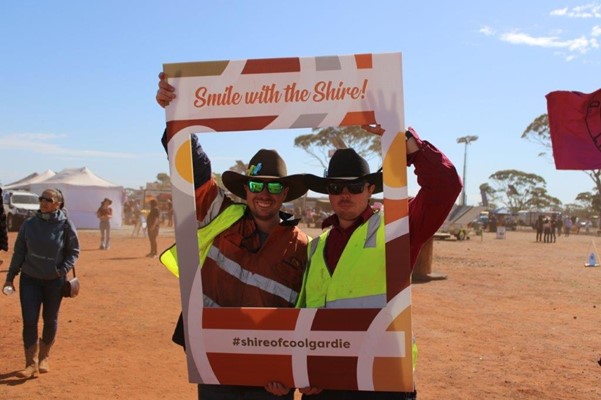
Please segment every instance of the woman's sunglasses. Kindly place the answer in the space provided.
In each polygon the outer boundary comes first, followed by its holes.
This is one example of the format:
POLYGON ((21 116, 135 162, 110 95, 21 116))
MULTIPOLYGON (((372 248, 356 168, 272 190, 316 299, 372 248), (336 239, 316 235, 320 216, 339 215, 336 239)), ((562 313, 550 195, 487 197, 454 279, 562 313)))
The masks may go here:
POLYGON ((267 185, 267 191, 271 194, 280 194, 286 186, 280 182, 272 181, 268 182, 249 180, 247 183, 249 190, 253 193, 261 193, 267 185))
POLYGON ((348 183, 346 182, 335 182, 327 184, 327 190, 328 194, 337 195, 341 194, 346 187, 350 194, 359 194, 364 191, 366 186, 366 182, 362 181, 357 182, 348 183))
POLYGON ((45 197, 43 196, 39 196, 41 197, 38 197, 39 202, 45 201, 44 202, 52 203, 55 201, 51 198, 45 197))

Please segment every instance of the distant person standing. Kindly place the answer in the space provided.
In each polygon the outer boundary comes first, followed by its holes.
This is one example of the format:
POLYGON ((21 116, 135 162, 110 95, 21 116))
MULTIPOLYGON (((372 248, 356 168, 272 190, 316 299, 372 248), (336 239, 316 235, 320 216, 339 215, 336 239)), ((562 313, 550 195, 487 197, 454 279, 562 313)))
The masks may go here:
POLYGON ((564 232, 566 237, 569 237, 572 229, 573 223, 571 218, 570 217, 566 217, 564 221, 564 232))
POLYGON ((172 227, 173 225, 173 221, 174 213, 172 201, 170 200, 171 199, 167 200, 167 210, 166 214, 168 227, 172 227))
MULTIPOLYGON (((6 216, 4 211, 4 207, 0 205, 0 250, 8 251, 9 248, 8 243, 8 232, 7 227, 6 216)), ((2 190, 0 187, 0 199, 2 199, 2 190)), ((3 265, 3 260, 0 260, 0 265, 3 265)))
POLYGON ((544 217, 543 215, 539 215, 535 223, 534 227, 536 231, 536 242, 541 242, 543 241, 544 217))
POLYGON ((160 214, 157 201, 153 199, 154 200, 150 200, 150 205, 151 209, 147 217, 147 230, 151 248, 149 253, 145 257, 157 257, 157 239, 159 231, 160 221, 160 214))
POLYGON ((136 202, 133 207, 134 227, 132 231, 131 237, 135 237, 139 236, 142 231, 143 236, 146 236, 146 218, 143 211, 140 206, 138 202, 136 202))
POLYGON ((556 222, 556 224, 557 236, 561 236, 563 229, 563 221, 561 217, 562 216, 558 216, 556 222))
POLYGON ((131 203, 128 199, 123 205, 123 224, 130 224, 131 222, 131 214, 132 210, 131 203))
POLYGON ((549 242, 555 243, 556 241, 556 237, 557 225, 558 220, 557 220, 555 215, 553 215, 550 222, 551 224, 551 229, 550 240, 549 242))
POLYGON ((550 243, 551 241, 551 227, 552 227, 550 218, 546 215, 543 220, 543 239, 544 243, 550 243))
POLYGON ((99 220, 99 227, 101 235, 100 250, 108 250, 110 246, 110 220, 112 217, 112 208, 109 206, 112 204, 112 200, 105 198, 101 203, 101 204, 97 211, 97 217, 99 220))
MULTIPOLYGON (((0 206, 0 250, 8 251, 9 248, 8 243, 8 233, 7 228, 6 217, 3 206, 0 206)), ((0 200, 2 197, 2 190, 0 187, 0 200)), ((0 259, 0 264, 2 264, 2 262, 0 259)))

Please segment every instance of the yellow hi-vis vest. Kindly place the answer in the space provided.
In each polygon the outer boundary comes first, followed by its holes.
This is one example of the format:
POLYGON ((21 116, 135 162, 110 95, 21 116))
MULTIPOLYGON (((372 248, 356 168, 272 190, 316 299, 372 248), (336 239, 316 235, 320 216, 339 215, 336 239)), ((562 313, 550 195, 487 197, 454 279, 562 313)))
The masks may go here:
MULTIPOLYGON (((243 204, 233 204, 228 207, 207 225, 197 230, 197 236, 199 251, 200 265, 203 265, 215 237, 224 231, 243 216, 247 206, 243 204)), ((179 271, 176 245, 174 244, 160 255, 160 261, 165 267, 177 277, 179 277, 179 271)))
POLYGON ((297 307, 316 308, 383 308, 386 304, 386 277, 384 221, 381 213, 375 213, 369 219, 355 230, 344 249, 332 276, 326 265, 324 254, 326 240, 330 231, 326 231, 312 241, 309 246, 309 260, 308 267, 305 272, 301 293, 297 302, 297 307))
MULTIPOLYGON (((325 244, 329 230, 312 240, 308 249, 308 266, 305 272, 301 291, 295 307, 310 308, 383 308, 386 304, 386 273, 385 250, 385 234, 384 219, 382 213, 375 213, 370 219, 355 230, 345 248, 339 260, 333 275, 331 275, 326 265, 324 256, 325 244)), ((418 348, 413 336, 412 343, 412 364, 415 371, 418 355, 418 348)))

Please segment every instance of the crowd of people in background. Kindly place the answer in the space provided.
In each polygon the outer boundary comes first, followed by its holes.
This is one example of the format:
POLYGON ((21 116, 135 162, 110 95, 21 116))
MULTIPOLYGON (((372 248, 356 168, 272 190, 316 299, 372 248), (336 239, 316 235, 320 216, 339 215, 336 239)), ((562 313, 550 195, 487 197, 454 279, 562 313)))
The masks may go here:
POLYGON ((562 235, 562 232, 567 238, 572 233, 580 234, 583 227, 585 234, 591 234, 592 220, 579 221, 577 217, 571 216, 562 217, 561 215, 546 215, 540 214, 532 227, 536 230, 536 242, 547 243, 556 243, 557 237, 562 235))
POLYGON ((171 199, 161 200, 161 201, 155 198, 152 198, 146 201, 136 200, 129 200, 124 203, 123 208, 123 223, 126 225, 133 225, 134 229, 131 236, 142 236, 146 237, 147 233, 147 220, 150 209, 150 201, 154 199, 157 203, 157 207, 159 211, 160 225, 167 227, 174 227, 174 216, 173 205, 171 199))
POLYGON ((134 225, 130 237, 137 237, 141 235, 148 238, 150 243, 150 250, 146 257, 153 258, 158 256, 159 250, 157 247, 157 241, 160 226, 173 227, 174 223, 173 219, 174 215, 171 199, 168 199, 160 203, 154 197, 147 202, 148 208, 144 207, 141 201, 130 200, 125 202, 123 211, 124 225, 134 225))
MULTIPOLYGON (((562 235, 568 237, 572 234, 587 234, 596 233, 591 230, 596 227, 595 223, 589 219, 584 219, 573 216, 565 216, 555 213, 539 215, 532 226, 536 233, 536 242, 547 243, 553 243, 562 235)), ((124 202, 123 217, 123 224, 134 226, 130 237, 148 236, 147 223, 147 218, 150 211, 150 202, 145 202, 134 200, 124 202)), ((308 227, 320 228, 324 219, 331 214, 331 210, 324 210, 319 206, 295 207, 288 204, 284 204, 282 211, 292 214, 308 227)), ((170 199, 157 202, 157 206, 159 214, 159 226, 174 228, 174 220, 173 205, 170 199)), ((497 225, 509 227, 519 225, 509 216, 504 216, 500 219, 492 214, 487 225, 482 228, 495 232, 497 225)))

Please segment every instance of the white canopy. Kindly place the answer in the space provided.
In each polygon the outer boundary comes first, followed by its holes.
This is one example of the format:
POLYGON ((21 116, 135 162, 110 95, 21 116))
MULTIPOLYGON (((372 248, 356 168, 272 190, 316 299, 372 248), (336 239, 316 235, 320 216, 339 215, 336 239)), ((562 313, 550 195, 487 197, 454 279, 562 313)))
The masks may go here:
POLYGON ((31 191, 31 184, 41 182, 57 174, 53 171, 49 169, 41 173, 35 172, 19 180, 7 185, 3 187, 3 190, 14 189, 24 190, 31 191))
MULTIPOLYGON (((39 195, 47 188, 56 188, 62 191, 65 198, 65 207, 69 217, 78 229, 99 229, 99 222, 96 212, 104 198, 109 198, 112 202, 113 216, 111 220, 111 228, 121 228, 124 193, 123 187, 98 177, 86 167, 65 169, 56 174, 38 182, 29 183, 29 190, 39 195)), ((14 189, 26 187, 18 185, 14 189)))

